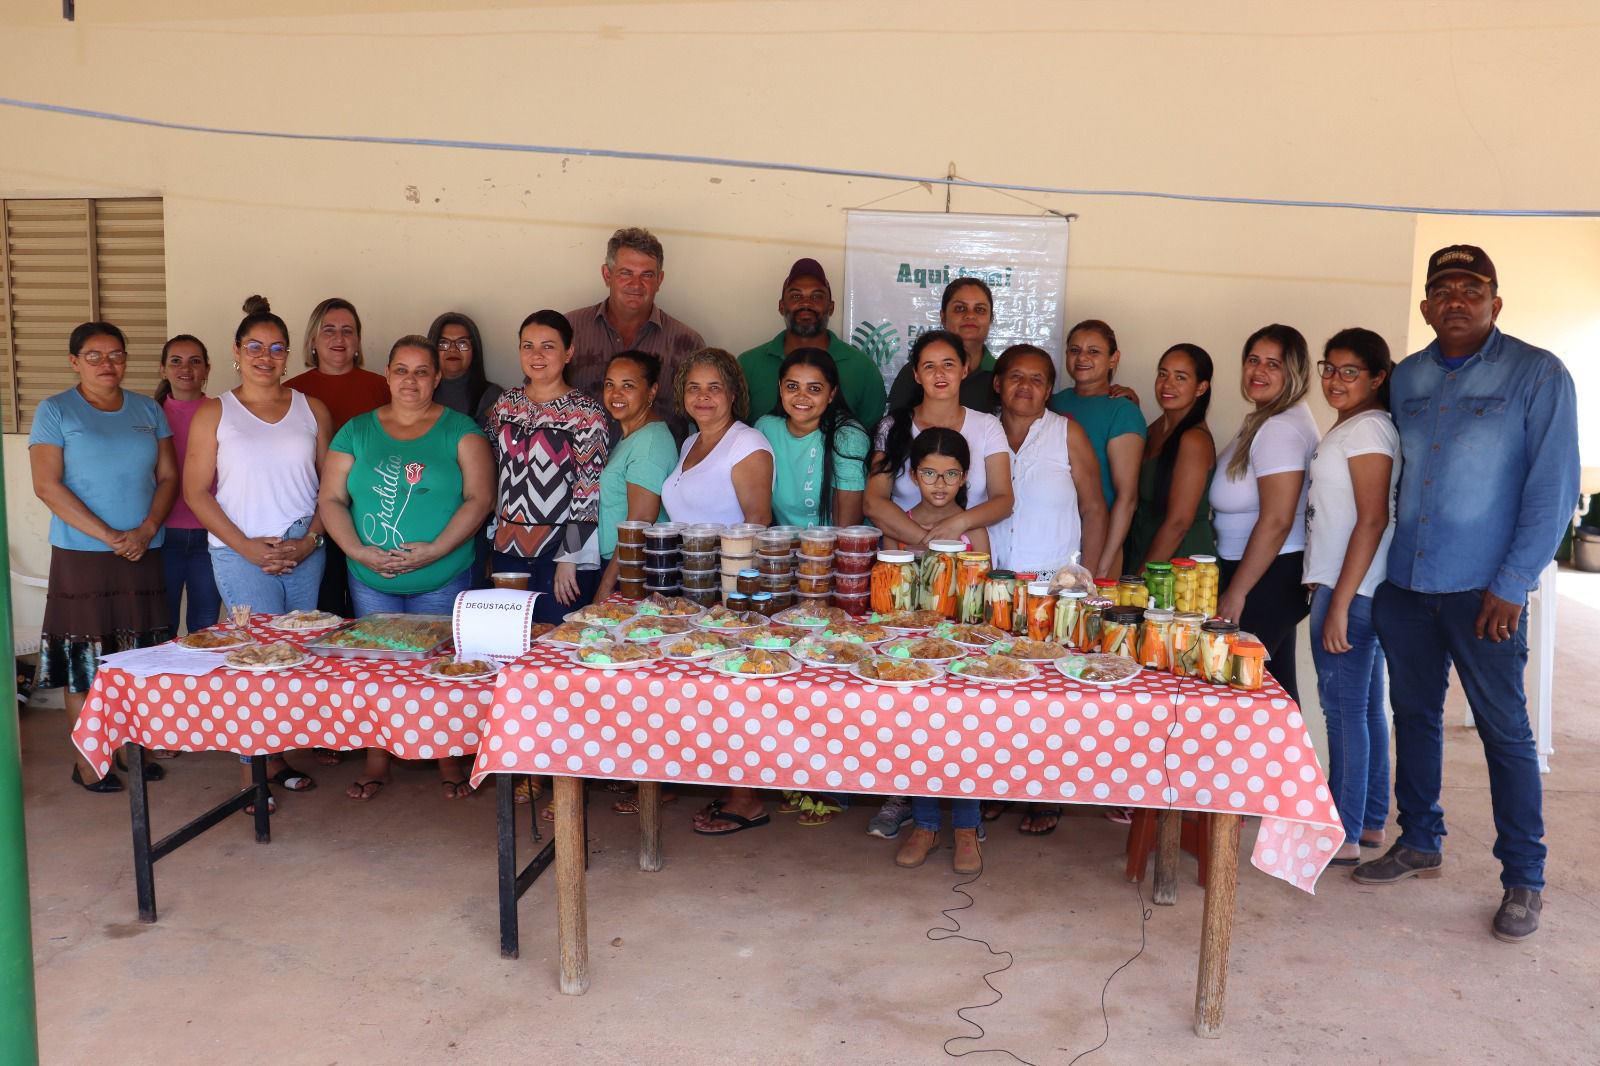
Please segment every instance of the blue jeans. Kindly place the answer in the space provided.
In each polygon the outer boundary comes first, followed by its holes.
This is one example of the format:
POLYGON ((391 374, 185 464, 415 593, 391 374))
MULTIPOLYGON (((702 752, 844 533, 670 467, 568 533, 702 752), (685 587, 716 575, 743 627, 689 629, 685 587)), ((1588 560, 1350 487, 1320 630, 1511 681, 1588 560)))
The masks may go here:
MULTIPOLYGON (((213 572, 218 590, 226 605, 249 604, 254 613, 282 614, 289 610, 316 610, 319 588, 324 570, 324 550, 319 548, 287 574, 269 575, 230 548, 210 546, 213 572)), ((309 516, 298 521, 285 532, 284 537, 303 537, 312 521, 309 516)))
POLYGON ((187 590, 187 629, 192 632, 211 626, 218 620, 221 600, 214 577, 206 529, 175 528, 168 526, 165 531, 162 553, 170 630, 172 637, 179 636, 184 594, 187 590))
POLYGON ((534 617, 535 622, 560 623, 566 614, 592 602, 604 570, 598 569, 578 569, 576 576, 579 592, 577 599, 571 604, 559 604, 554 594, 556 563, 553 559, 543 558, 531 559, 495 551, 491 555, 493 572, 524 572, 530 574, 529 591, 543 593, 535 602, 534 617))
POLYGON ((1363 830, 1383 831, 1389 811, 1389 729, 1385 711, 1384 659, 1372 621, 1372 598, 1356 595, 1349 606, 1346 633, 1351 650, 1337 655, 1323 649, 1323 630, 1333 593, 1332 586, 1322 585, 1314 593, 1310 613, 1312 653, 1316 668, 1318 693, 1327 722, 1330 786, 1343 823, 1347 843, 1357 843, 1363 830))
POLYGON ((1455 664, 1485 751, 1497 838, 1492 853, 1502 862, 1502 886, 1543 890, 1546 849, 1543 843, 1542 786, 1523 683, 1528 654, 1526 610, 1511 638, 1498 643, 1477 638, 1472 631, 1483 601, 1481 591, 1422 595, 1385 582, 1374 595, 1374 621, 1389 664, 1395 727, 1395 795, 1403 846, 1425 853, 1440 853, 1445 827, 1440 798, 1443 754, 1443 713, 1450 664, 1455 664))
MULTIPOLYGON (((940 830, 942 819, 941 808, 942 800, 937 797, 911 797, 913 817, 917 827, 936 832, 940 830)), ((975 799, 950 799, 953 829, 976 829, 980 823, 980 801, 975 799)))
POLYGON ((368 585, 352 574, 349 578, 349 589, 357 618, 377 613, 391 613, 451 616, 457 595, 471 587, 472 569, 468 567, 440 588, 428 592, 409 594, 398 594, 379 590, 368 585))

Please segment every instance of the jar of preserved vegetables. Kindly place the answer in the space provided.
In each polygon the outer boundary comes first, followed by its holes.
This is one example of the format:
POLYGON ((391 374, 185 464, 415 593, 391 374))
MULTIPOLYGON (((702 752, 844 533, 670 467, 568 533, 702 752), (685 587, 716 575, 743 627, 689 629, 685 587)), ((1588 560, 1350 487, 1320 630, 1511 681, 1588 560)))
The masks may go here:
POLYGON ((1196 602, 1193 609, 1209 616, 1216 614, 1219 596, 1220 572, 1216 557, 1208 555, 1197 555, 1192 557, 1196 565, 1196 602))
POLYGON ((990 570, 990 555, 985 552, 962 551, 957 557, 957 579, 958 621, 970 624, 982 623, 985 619, 985 602, 984 595, 990 570))
POLYGON ((1179 676, 1200 677, 1201 637, 1201 628, 1205 620, 1203 615, 1191 611, 1176 613, 1173 619, 1170 636, 1173 653, 1173 672, 1179 676))
POLYGON ((879 551, 871 573, 870 584, 870 606, 873 611, 886 614, 916 609, 917 569, 913 552, 887 549, 879 551))
POLYGON ((1211 619, 1201 625, 1199 675, 1201 679, 1217 684, 1228 684, 1230 673, 1233 645, 1237 640, 1239 628, 1236 623, 1221 619, 1211 619))
POLYGON ((1104 611, 1100 625, 1100 651, 1105 654, 1135 658, 1137 633, 1144 612, 1138 608, 1123 606, 1114 606, 1104 611))
POLYGON ((1149 594, 1142 577, 1130 574, 1122 576, 1118 584, 1116 600, 1118 606, 1135 607, 1142 609, 1147 606, 1149 594))
POLYGON ((1163 609, 1175 609, 1175 580, 1173 566, 1170 562, 1153 561, 1147 564, 1145 572, 1145 584, 1149 594, 1151 606, 1163 609))
POLYGON ((956 577, 957 556, 966 547, 962 541, 931 541, 919 566, 917 609, 937 611, 946 618, 954 620, 957 614, 956 577))
POLYGON ((1015 573, 1005 570, 991 570, 987 577, 984 594, 985 608, 984 621, 1009 633, 1013 627, 1013 612, 1016 606, 1017 582, 1015 573))
POLYGON ((1136 660, 1146 669, 1170 672, 1173 666, 1174 652, 1172 636, 1174 613, 1170 608, 1151 607, 1144 610, 1138 638, 1136 660))
POLYGON ((1244 691, 1258 691, 1263 687, 1265 672, 1265 648, 1260 642, 1240 640, 1233 645, 1229 679, 1228 684, 1234 689, 1244 691))
POLYGON ((1197 566, 1194 560, 1186 558, 1174 558, 1171 562, 1174 586, 1174 607, 1179 612, 1191 612, 1198 611, 1197 589, 1197 566))
POLYGON ((1039 641, 1048 641, 1053 637, 1056 601, 1049 595, 1050 585, 1049 581, 1037 581, 1028 586, 1028 604, 1026 624, 1026 631, 1029 639, 1039 641))
POLYGON ((1095 651, 1099 649, 1101 631, 1105 613, 1117 606, 1111 599, 1100 596, 1091 596, 1086 599, 1082 619, 1082 630, 1078 647, 1085 651, 1095 651))

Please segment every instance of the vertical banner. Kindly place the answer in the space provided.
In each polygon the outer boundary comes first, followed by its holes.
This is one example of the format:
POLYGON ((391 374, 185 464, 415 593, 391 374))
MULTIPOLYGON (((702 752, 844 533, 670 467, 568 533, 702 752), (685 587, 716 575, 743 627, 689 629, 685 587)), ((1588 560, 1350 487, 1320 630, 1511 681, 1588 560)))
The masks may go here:
POLYGON ((948 284, 962 277, 978 277, 988 284, 994 296, 993 323, 987 347, 996 357, 1011 344, 1026 342, 1043 347, 1060 363, 1064 341, 1068 219, 1057 217, 852 210, 847 213, 845 323, 850 342, 872 358, 889 384, 905 361, 918 334, 940 327, 940 299, 948 284))

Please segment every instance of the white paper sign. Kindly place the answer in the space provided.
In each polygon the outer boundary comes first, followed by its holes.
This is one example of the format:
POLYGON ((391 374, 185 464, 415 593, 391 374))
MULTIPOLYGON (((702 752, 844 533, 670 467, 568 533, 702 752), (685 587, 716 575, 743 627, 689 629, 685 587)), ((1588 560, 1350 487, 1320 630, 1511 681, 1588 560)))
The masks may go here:
POLYGON ((890 385, 919 333, 940 327, 940 299, 948 283, 966 275, 980 278, 988 284, 994 296, 993 323, 987 347, 996 358, 1011 344, 1030 342, 1050 352, 1060 366, 1064 340, 1068 222, 1065 218, 992 214, 955 214, 854 210, 847 213, 844 320, 839 331, 876 363, 890 385))
POLYGON ((452 614, 454 640, 458 659, 479 658, 514 659, 526 653, 531 643, 531 630, 534 620, 534 605, 540 593, 509 589, 489 589, 462 592, 456 597, 452 614))

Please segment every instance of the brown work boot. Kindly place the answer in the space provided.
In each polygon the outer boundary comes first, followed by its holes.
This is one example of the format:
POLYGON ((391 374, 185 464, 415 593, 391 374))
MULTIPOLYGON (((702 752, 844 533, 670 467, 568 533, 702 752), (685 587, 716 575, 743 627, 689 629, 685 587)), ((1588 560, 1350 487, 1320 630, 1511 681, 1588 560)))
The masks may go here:
POLYGON ((1392 884, 1411 877, 1436 878, 1442 876, 1442 856, 1438 853, 1425 853, 1413 850, 1397 842, 1381 857, 1357 866, 1352 873, 1352 879, 1359 883, 1373 885, 1392 884))
POLYGON ((898 850, 895 859, 897 865, 906 868, 914 868, 923 864, 931 851, 937 846, 938 841, 937 832, 915 825, 898 850))
POLYGON ((1519 942, 1532 936, 1539 927, 1542 904, 1541 893, 1536 890, 1518 887, 1505 890, 1501 904, 1493 920, 1492 930, 1494 937, 1507 942, 1519 942))
POLYGON ((954 833, 953 871, 959 874, 979 874, 982 869, 981 851, 977 836, 978 829, 974 828, 967 829, 955 828, 954 833))

